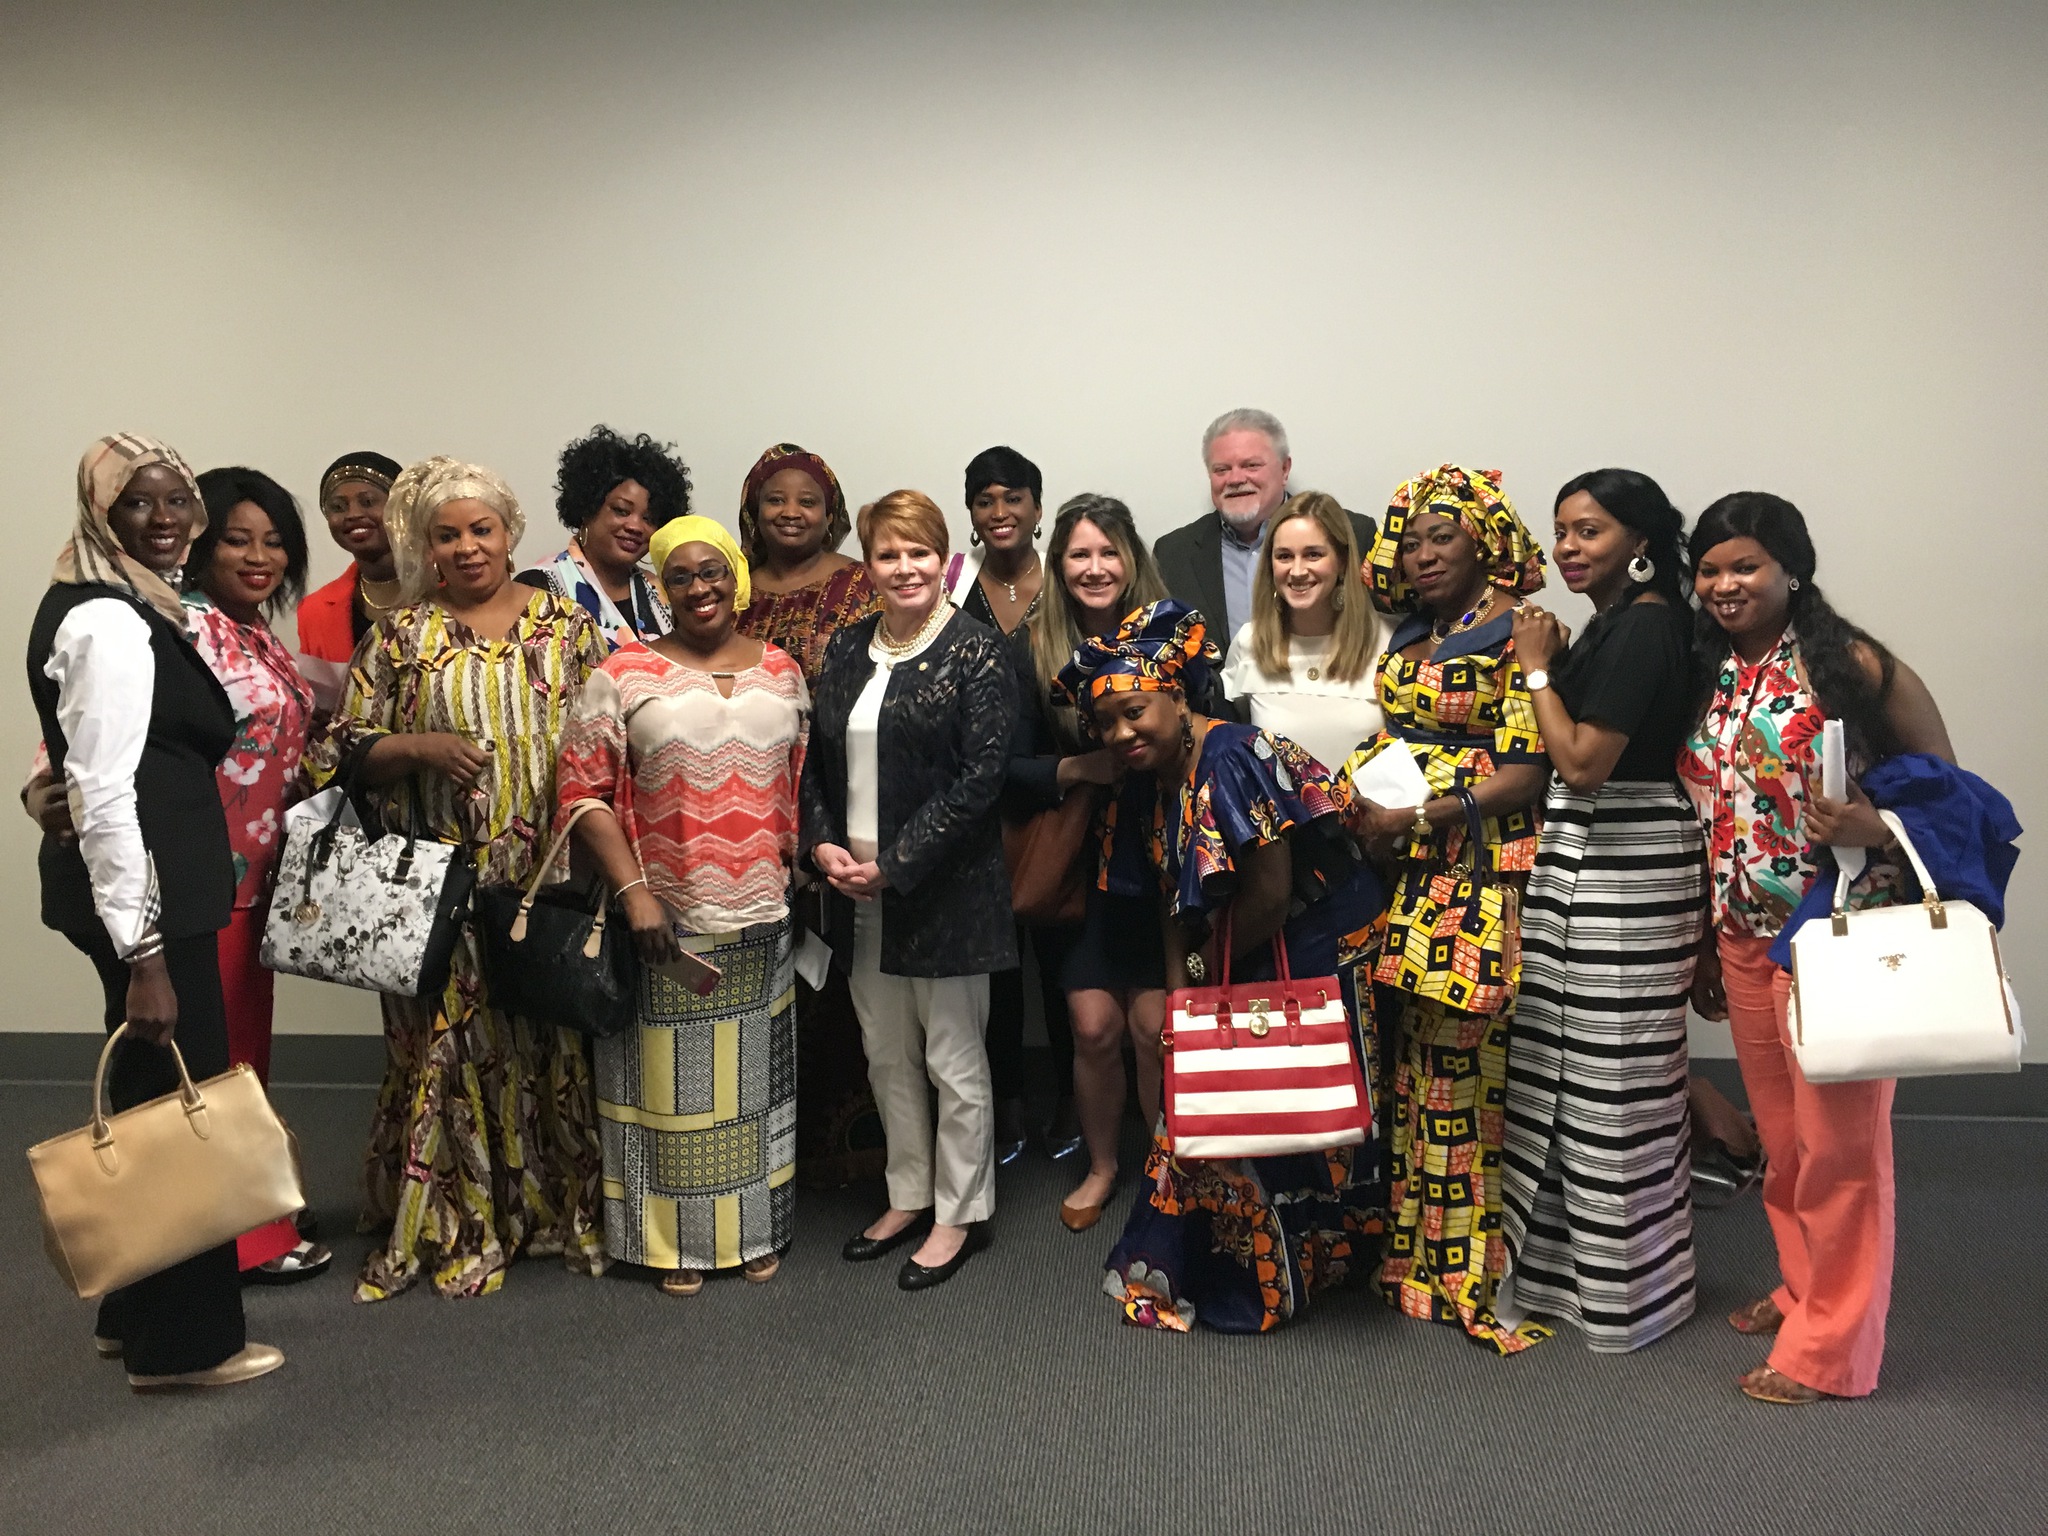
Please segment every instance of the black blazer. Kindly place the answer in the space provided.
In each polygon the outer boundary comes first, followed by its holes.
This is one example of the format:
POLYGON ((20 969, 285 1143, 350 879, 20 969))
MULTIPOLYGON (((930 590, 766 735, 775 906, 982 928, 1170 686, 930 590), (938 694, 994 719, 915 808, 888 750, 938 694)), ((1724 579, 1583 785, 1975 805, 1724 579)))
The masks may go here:
MULTIPOLYGON (((1208 625, 1209 636, 1226 658, 1233 638, 1226 606, 1221 547, 1223 535, 1221 514, 1213 510, 1159 538, 1152 551, 1170 595, 1199 609, 1208 625)), ((1361 560, 1368 556, 1377 534, 1373 518, 1353 511, 1350 515, 1361 560)))
MULTIPOLYGON (((885 693, 878 729, 878 863, 888 881, 882 896, 882 972, 905 977, 968 976, 1006 970, 1019 964, 997 809, 1012 751, 1018 700, 1011 653, 1002 635, 957 612, 916 661, 897 667, 885 693)), ((839 630, 829 642, 814 690, 811 729, 801 788, 803 858, 822 842, 846 846, 847 728, 852 708, 875 671, 868 649, 881 616, 874 615, 839 630)), ((854 903, 826 887, 827 936, 841 969, 852 968, 854 903)))

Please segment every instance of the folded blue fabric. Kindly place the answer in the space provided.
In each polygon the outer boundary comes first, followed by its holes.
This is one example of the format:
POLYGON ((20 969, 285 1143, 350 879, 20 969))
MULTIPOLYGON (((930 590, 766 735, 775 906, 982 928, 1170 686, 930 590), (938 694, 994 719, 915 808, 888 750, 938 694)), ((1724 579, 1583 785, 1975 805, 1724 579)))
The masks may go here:
MULTIPOLYGON (((2023 831, 2007 798, 1981 777, 1931 754, 1901 754, 1871 767, 1857 782, 1874 805, 1897 814, 1945 900, 1967 901, 1982 910, 1997 929, 2003 926, 2005 889, 2020 852, 2014 844, 2023 831)), ((1789 970, 1791 938, 1806 921, 1830 914, 1837 870, 1831 853, 1824 851, 1819 861, 1821 871, 1769 951, 1773 962, 1789 970)), ((1909 887, 1918 895, 1917 882, 1910 867, 1905 871, 1909 887)))

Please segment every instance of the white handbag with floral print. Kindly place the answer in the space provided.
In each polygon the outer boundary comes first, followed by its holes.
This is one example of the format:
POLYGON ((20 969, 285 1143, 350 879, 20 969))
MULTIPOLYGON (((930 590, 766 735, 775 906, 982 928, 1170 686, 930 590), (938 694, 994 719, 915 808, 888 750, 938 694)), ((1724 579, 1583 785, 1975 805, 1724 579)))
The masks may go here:
POLYGON ((339 785, 307 800, 287 814, 284 844, 260 953, 261 964, 274 971, 409 997, 429 997, 444 987, 476 877, 466 850, 410 832, 367 838, 339 785))

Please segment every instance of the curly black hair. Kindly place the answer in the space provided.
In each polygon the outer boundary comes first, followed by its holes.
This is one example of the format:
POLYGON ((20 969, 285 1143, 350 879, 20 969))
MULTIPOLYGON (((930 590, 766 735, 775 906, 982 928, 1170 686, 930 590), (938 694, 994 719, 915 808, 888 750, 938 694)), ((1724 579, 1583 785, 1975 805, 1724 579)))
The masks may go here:
POLYGON ((629 439, 600 423, 587 436, 570 442, 561 453, 556 484, 556 507, 560 521, 573 531, 582 528, 603 504, 610 491, 627 480, 637 481, 649 493, 649 521, 657 527, 688 513, 691 485, 688 468, 676 455, 674 445, 658 442, 645 434, 629 439))
MULTIPOLYGON (((1799 583, 1791 595, 1788 614, 1811 689, 1828 716, 1844 721, 1852 754, 1874 761, 1894 756, 1904 748, 1885 710, 1896 673, 1897 659, 1880 641, 1836 612, 1814 581, 1818 559, 1802 512, 1788 500, 1765 492, 1737 492, 1720 498, 1702 513, 1690 537, 1691 569, 1718 545, 1737 538, 1752 538, 1799 583), (1880 676, 1874 684, 1853 651, 1866 646, 1879 662, 1880 676)), ((1696 617, 1696 715, 1703 716, 1731 650, 1730 637, 1703 608, 1696 617)))

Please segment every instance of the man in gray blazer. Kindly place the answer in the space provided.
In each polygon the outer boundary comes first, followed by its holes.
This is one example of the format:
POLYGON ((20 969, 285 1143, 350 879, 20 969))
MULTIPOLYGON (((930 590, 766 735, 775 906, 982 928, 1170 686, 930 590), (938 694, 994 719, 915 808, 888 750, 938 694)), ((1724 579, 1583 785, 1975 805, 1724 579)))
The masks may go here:
MULTIPOLYGON (((1272 414, 1258 409, 1239 408, 1218 417, 1203 434, 1203 454, 1210 484, 1213 511, 1160 537, 1153 553, 1171 595, 1202 610, 1210 638, 1226 655, 1237 630, 1251 618, 1252 580, 1267 524, 1286 498, 1291 459, 1284 427, 1272 414)), ((1361 560, 1369 550, 1376 534, 1373 519, 1351 512, 1361 560)))

